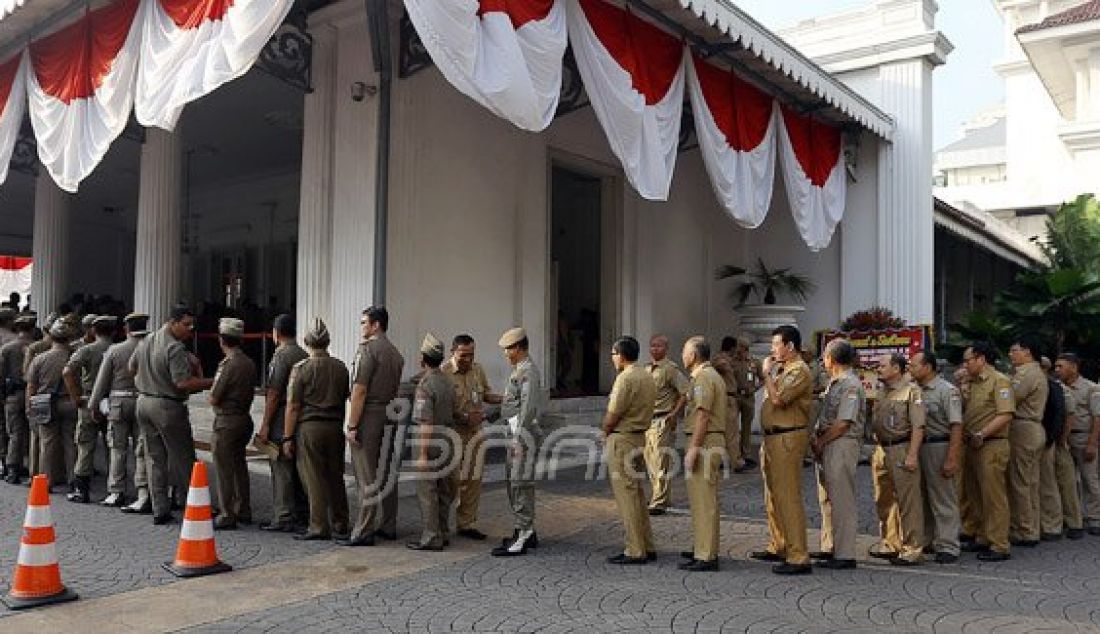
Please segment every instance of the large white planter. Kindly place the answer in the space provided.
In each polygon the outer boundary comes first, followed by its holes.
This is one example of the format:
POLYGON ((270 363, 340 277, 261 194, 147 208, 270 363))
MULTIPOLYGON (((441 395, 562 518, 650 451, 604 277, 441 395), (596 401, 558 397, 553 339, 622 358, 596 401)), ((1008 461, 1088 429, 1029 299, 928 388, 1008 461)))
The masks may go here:
MULTIPOLYGON (((750 348, 753 354, 759 357, 770 354, 771 333, 778 327, 784 325, 791 325, 798 326, 798 318, 805 310, 805 306, 787 305, 771 305, 762 304, 744 306, 734 309, 739 319, 739 331, 750 340, 750 348)), ((805 341, 806 333, 802 333, 805 341)))

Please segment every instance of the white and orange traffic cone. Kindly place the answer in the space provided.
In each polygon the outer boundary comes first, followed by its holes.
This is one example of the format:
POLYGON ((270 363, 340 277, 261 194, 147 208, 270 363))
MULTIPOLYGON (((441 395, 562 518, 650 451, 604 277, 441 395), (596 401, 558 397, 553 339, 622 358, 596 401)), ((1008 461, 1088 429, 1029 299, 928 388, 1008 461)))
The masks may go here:
POLYGON ((205 464, 197 460, 194 464, 175 561, 163 564, 165 569, 180 577, 189 577, 213 574, 232 570, 231 566, 220 561, 217 556, 207 475, 205 464))
POLYGON ((55 545, 55 535, 50 508, 48 477, 44 475, 35 475, 32 481, 18 558, 10 590, 2 600, 8 608, 15 610, 74 600, 79 597, 62 584, 55 545))

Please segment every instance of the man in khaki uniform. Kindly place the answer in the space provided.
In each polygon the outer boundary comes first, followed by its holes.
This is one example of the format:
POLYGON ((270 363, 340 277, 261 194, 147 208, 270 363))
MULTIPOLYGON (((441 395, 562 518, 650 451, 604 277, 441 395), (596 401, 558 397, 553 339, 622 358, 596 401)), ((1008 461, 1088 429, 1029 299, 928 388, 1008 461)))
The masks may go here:
POLYGON ((872 457, 872 472, 876 505, 882 540, 887 552, 895 553, 889 563, 896 565, 918 565, 923 559, 924 536, 924 510, 920 463, 920 449, 924 437, 925 414, 921 388, 907 378, 908 361, 902 354, 885 355, 879 365, 879 375, 884 385, 883 396, 873 405, 872 426, 877 446, 872 457))
POLYGON ((960 517, 955 479, 964 449, 962 426, 963 421, 962 396, 958 389, 939 376, 937 370, 938 360, 932 352, 926 351, 915 354, 910 364, 910 374, 921 388, 925 411, 925 431, 920 451, 924 506, 924 543, 935 551, 935 562, 942 564, 956 563, 960 552, 959 534, 960 517))
POLYGON ((92 342, 87 342, 73 353, 63 372, 63 378, 70 398, 80 403, 76 433, 77 458, 74 467, 74 483, 75 491, 66 497, 70 502, 85 503, 90 499, 90 481, 94 472, 95 450, 100 434, 100 426, 93 412, 97 405, 90 399, 105 352, 112 343, 116 320, 111 316, 95 316, 87 332, 95 336, 92 342))
POLYGON ((343 362, 330 356, 327 351, 330 341, 328 329, 320 318, 316 318, 312 327, 303 340, 310 357, 295 364, 289 378, 287 388, 287 404, 282 435, 283 454, 286 458, 295 460, 308 500, 310 517, 307 531, 294 537, 299 540, 322 540, 347 537, 350 529, 347 494, 344 484, 345 438, 342 428, 344 421, 346 402, 350 394, 348 370, 343 362))
POLYGON ((690 372, 691 382, 685 413, 685 433, 687 445, 684 462, 686 483, 692 519, 693 549, 681 554, 690 560, 680 565, 679 569, 693 572, 717 570, 720 535, 719 522, 718 484, 721 464, 726 445, 725 436, 728 428, 727 409, 729 400, 727 396, 725 382, 710 363, 710 346, 702 336, 695 336, 685 342, 682 353, 683 366, 690 372))
POLYGON ((460 459, 457 455, 450 455, 442 464, 438 464, 443 455, 437 443, 446 442, 453 437, 452 431, 457 410, 454 385, 440 369, 445 356, 442 342, 429 332, 420 346, 422 376, 416 388, 413 405, 412 420, 417 426, 418 443, 412 450, 417 459, 417 494, 423 527, 419 539, 407 542, 406 546, 414 550, 441 551, 449 544, 450 511, 454 498, 453 480, 450 471, 458 466, 460 459))
POLYGON ((685 404, 690 387, 687 379, 677 365, 667 358, 669 343, 666 336, 658 334, 650 339, 650 353, 652 361, 646 368, 656 387, 656 396, 652 421, 645 434, 645 461, 652 489, 651 499, 648 506, 649 515, 657 516, 666 513, 670 500, 670 462, 675 453, 674 445, 677 420, 685 404))
POLYGON ((28 463, 27 458, 30 432, 26 415, 25 383, 23 369, 23 359, 26 349, 33 342, 32 335, 36 318, 32 316, 22 316, 15 319, 13 326, 17 338, 0 347, 0 383, 4 396, 5 423, 7 428, 8 440, 5 481, 10 484, 19 484, 23 476, 28 475, 27 467, 28 463))
POLYGON ((27 369, 26 378, 26 396, 30 422, 37 428, 39 437, 39 453, 38 464, 41 473, 47 474, 51 489, 68 481, 64 447, 66 443, 73 443, 74 439, 79 401, 66 394, 63 383, 63 370, 72 353, 69 344, 75 332, 71 323, 63 319, 57 319, 50 328, 51 345, 50 349, 36 356, 27 369))
MULTIPOLYGON (((1075 353, 1065 353, 1058 356, 1055 367, 1060 380, 1072 391, 1075 408, 1073 425, 1069 437, 1069 449, 1079 474, 1083 510, 1084 528, 1092 535, 1100 536, 1100 471, 1098 471, 1097 448, 1100 441, 1100 386, 1079 375, 1080 359, 1075 353)), ((1080 538, 1084 533, 1071 529, 1067 531, 1067 537, 1074 539, 1080 538)))
POLYGON ((733 356, 736 345, 736 339, 728 336, 722 339, 720 352, 713 357, 711 364, 725 382, 727 403, 726 410, 726 447, 727 465, 730 470, 737 470, 742 463, 738 423, 739 409, 737 401, 740 388, 734 368, 733 356))
MULTIPOLYGON (((269 364, 263 416, 260 428, 256 435, 258 441, 282 445, 288 383, 292 367, 309 356, 296 342, 296 326, 294 317, 288 314, 281 314, 273 320, 272 337, 278 344, 269 364)), ((272 478, 272 519, 270 523, 260 524, 260 530, 276 532, 294 532, 295 525, 307 523, 308 510, 305 495, 294 459, 289 459, 281 453, 269 460, 272 478)))
POLYGON ((243 320, 235 318, 222 318, 218 324, 219 345, 225 357, 220 361, 208 399, 215 412, 211 449, 216 477, 215 482, 221 512, 213 523, 216 530, 234 530, 238 523, 250 524, 252 520, 249 477, 245 456, 247 445, 253 434, 254 426, 250 411, 257 380, 257 366, 240 348, 245 326, 243 320))
POLYGON ((1008 470, 1008 487, 1010 511, 1010 541, 1015 546, 1036 547, 1040 539, 1040 470, 1046 438, 1042 418, 1049 390, 1045 374, 1038 363, 1039 347, 1032 336, 1023 336, 1010 346, 1009 357, 1015 369, 1012 381, 1015 403, 1015 417, 1009 429, 1010 456, 1008 470))
POLYGON ((974 344, 964 352, 963 363, 970 377, 964 408, 964 433, 967 438, 968 446, 963 465, 961 493, 964 532, 974 540, 962 543, 962 551, 977 552, 978 560, 995 562, 1010 559, 1009 520, 1006 474, 1010 452, 1007 435, 1009 426, 1015 413, 1015 401, 1010 380, 995 370, 996 351, 991 344, 980 342, 974 344))
POLYGON ((133 375, 129 368, 129 361, 140 340, 147 335, 148 314, 132 313, 124 317, 126 340, 110 346, 104 354, 90 398, 90 409, 98 419, 106 420, 108 428, 107 443, 110 453, 107 486, 108 494, 101 503, 105 506, 120 507, 124 513, 151 513, 146 466, 146 454, 136 419, 136 405, 137 393, 133 375), (123 506, 125 502, 128 457, 132 451, 135 460, 134 481, 138 496, 131 506, 123 506), (100 410, 103 400, 107 400, 108 412, 105 416, 100 410))
POLYGON ((364 310, 360 321, 362 339, 352 367, 352 384, 348 417, 347 436, 359 491, 360 511, 349 539, 341 542, 345 546, 372 546, 376 536, 386 539, 396 540, 397 502, 400 451, 394 451, 399 422, 388 420, 387 407, 397 396, 404 359, 387 337, 389 315, 385 307, 373 306, 364 310))
POLYGON ((602 428, 605 440, 609 477, 616 504, 625 528, 626 542, 623 551, 608 558, 609 563, 626 565, 643 564, 657 556, 646 506, 643 478, 642 457, 645 447, 645 435, 653 419, 654 405, 657 398, 657 387, 649 372, 637 365, 640 349, 638 341, 632 337, 622 337, 613 344, 611 353, 613 365, 618 373, 611 392, 602 428))
POLYGON ((738 383, 738 395, 736 401, 739 412, 740 442, 740 454, 742 458, 741 469, 757 467, 757 462, 752 456, 752 423, 755 415, 756 403, 755 395, 763 383, 760 362, 752 357, 747 340, 738 338, 733 359, 733 369, 738 383))
POLYGON ((810 574, 812 570, 807 550, 806 520, 802 494, 801 479, 802 461, 808 450, 808 427, 813 399, 813 375, 801 355, 801 335, 796 327, 787 325, 776 328, 773 332, 771 344, 772 353, 764 362, 765 398, 761 416, 764 438, 761 450, 761 466, 764 476, 764 492, 770 539, 767 550, 754 552, 751 556, 757 560, 779 562, 771 569, 777 574, 810 574))
POLYGON ((482 366, 475 361, 476 343, 470 335, 460 334, 453 339, 451 351, 452 355, 441 367, 442 372, 452 381, 458 412, 454 428, 461 443, 455 450, 459 452, 460 462, 452 474, 452 486, 458 499, 456 514, 456 534, 473 540, 482 541, 488 537, 476 527, 481 490, 481 482, 484 459, 482 436, 482 424, 484 420, 483 403, 500 404, 502 398, 497 394, 493 394, 482 366))
MULTIPOLYGON (((13 324, 16 314, 14 310, 6 306, 0 306, 0 350, 5 345, 15 340, 17 336, 13 329, 13 324)), ((0 409, 0 477, 5 477, 7 473, 7 457, 10 440, 6 422, 6 414, 0 409)), ((4 390, 0 384, 0 393, 4 390)))
MULTIPOLYGON (((60 317, 55 313, 49 313, 41 326, 41 338, 29 344, 25 350, 23 357, 22 374, 26 377, 30 364, 34 358, 50 349, 52 344, 52 340, 49 333, 53 325, 60 317)), ((29 441, 28 461, 29 475, 41 474, 40 463, 41 451, 39 429, 37 425, 30 423, 29 428, 29 441)))
POLYGON ((862 382, 851 368, 857 359, 855 350, 849 341, 835 338, 826 345, 824 353, 824 365, 831 376, 814 427, 814 438, 812 449, 817 465, 818 496, 822 515, 822 522, 819 552, 811 554, 811 558, 819 559, 817 566, 832 569, 850 569, 856 567, 856 542, 858 526, 858 509, 856 497, 856 472, 863 435, 866 397, 862 382))
MULTIPOLYGON (((1040 513, 1041 541, 1056 541, 1061 539, 1065 531, 1071 526, 1080 529, 1082 522, 1080 505, 1076 488, 1076 472, 1069 449, 1069 437, 1074 424, 1075 405, 1072 392, 1060 381, 1057 385, 1063 404, 1064 416, 1059 434, 1054 434, 1045 421, 1046 443, 1042 453, 1040 472, 1040 513)), ((1053 367, 1048 357, 1042 356, 1040 363, 1045 375, 1053 379, 1053 367)), ((1047 401, 1057 398, 1052 389, 1047 401)))

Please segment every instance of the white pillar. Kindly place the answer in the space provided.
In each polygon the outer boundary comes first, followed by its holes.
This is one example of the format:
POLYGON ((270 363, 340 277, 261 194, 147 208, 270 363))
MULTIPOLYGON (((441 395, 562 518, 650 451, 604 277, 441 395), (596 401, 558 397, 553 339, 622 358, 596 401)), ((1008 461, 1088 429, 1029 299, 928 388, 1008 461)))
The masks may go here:
POLYGON ((297 320, 300 333, 305 333, 314 317, 320 317, 333 328, 331 309, 332 211, 333 118, 336 86, 335 77, 335 31, 331 26, 323 25, 310 29, 313 37, 312 56, 312 92, 305 97, 298 234, 297 273, 297 320))
POLYGON ((141 156, 134 285, 134 309, 149 313, 151 327, 156 327, 167 319, 171 305, 180 300, 182 249, 182 171, 183 165, 182 136, 179 131, 171 133, 155 128, 147 128, 141 156))
POLYGON ((33 268, 31 296, 32 308, 40 313, 40 320, 67 298, 70 220, 73 196, 59 188, 43 167, 36 179, 32 247, 33 268))

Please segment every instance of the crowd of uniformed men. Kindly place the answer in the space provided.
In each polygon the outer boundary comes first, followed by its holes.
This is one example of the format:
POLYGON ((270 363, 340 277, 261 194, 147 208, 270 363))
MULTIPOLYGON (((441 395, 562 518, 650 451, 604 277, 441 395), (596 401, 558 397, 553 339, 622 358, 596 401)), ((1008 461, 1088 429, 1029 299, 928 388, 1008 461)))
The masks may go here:
MULTIPOLYGON (((649 342, 650 363, 642 365, 639 341, 623 336, 612 345, 611 360, 617 372, 601 431, 611 485, 625 528, 626 546, 608 562, 641 565, 657 557, 649 519, 668 511, 672 476, 683 473, 691 512, 693 541, 680 568, 690 571, 717 570, 719 550, 719 485, 724 464, 737 473, 757 466, 750 453, 758 392, 762 393, 760 458, 770 539, 766 549, 750 554, 780 574, 809 574, 813 558, 821 568, 855 568, 858 515, 856 474, 865 440, 874 442, 871 469, 881 538, 869 553, 898 565, 918 565, 930 554, 937 563, 954 563, 964 551, 986 561, 1008 560, 1011 546, 1034 548, 1041 542, 1100 534, 1100 478, 1096 449, 1100 431, 1100 387, 1080 376, 1080 359, 1070 352, 1058 356, 1052 368, 1030 336, 1019 337, 1008 352, 1015 371, 1010 379, 996 370, 997 350, 979 342, 967 348, 954 385, 941 377, 935 354, 887 355, 877 366, 881 383, 868 394, 856 373, 857 353, 846 339, 827 343, 815 378, 796 327, 782 325, 773 332, 770 355, 760 363, 751 356, 746 342, 727 337, 714 355, 705 337, 691 337, 682 345, 682 368, 669 358, 669 340, 657 334, 649 342), (807 459, 814 465, 822 518, 820 551, 809 553, 801 472, 807 459), (677 427, 685 433, 683 459, 675 448, 677 427)), ((257 430, 250 414, 258 368, 241 349, 244 323, 224 317, 218 327, 223 358, 213 379, 205 379, 199 361, 186 347, 194 332, 195 314, 185 307, 174 308, 167 323, 150 333, 146 314, 125 316, 120 343, 116 317, 52 313, 39 324, 37 316, 0 307, 0 364, 5 424, 0 427, 0 463, 6 481, 17 485, 29 474, 47 474, 53 490, 67 484, 69 501, 88 502, 98 437, 105 433, 108 456, 107 496, 100 503, 168 523, 185 501, 195 450, 187 403, 190 394, 207 390, 215 414, 211 444, 218 506, 215 528, 226 531, 252 522, 246 450, 249 443, 267 450, 272 476, 273 516, 262 530, 293 533, 301 540, 334 539, 345 546, 367 546, 397 536, 397 478, 404 444, 411 448, 423 529, 408 548, 443 550, 452 533, 478 541, 487 538, 477 527, 484 450, 496 437, 506 450, 505 468, 514 532, 491 552, 498 556, 522 555, 535 546, 535 464, 541 440, 545 393, 522 327, 505 332, 498 343, 513 370, 503 393, 493 393, 469 335, 456 335, 449 350, 432 334, 425 335, 410 393, 411 427, 404 426, 400 398, 405 361, 386 335, 390 319, 385 307, 371 306, 361 313, 361 341, 350 370, 327 352, 331 337, 323 320, 315 319, 299 344, 294 318, 280 314, 271 330, 278 345, 269 364, 262 419, 257 430), (345 449, 351 454, 361 508, 351 519, 344 480, 345 449), (500 405, 501 426, 486 434, 486 404, 500 405)))

